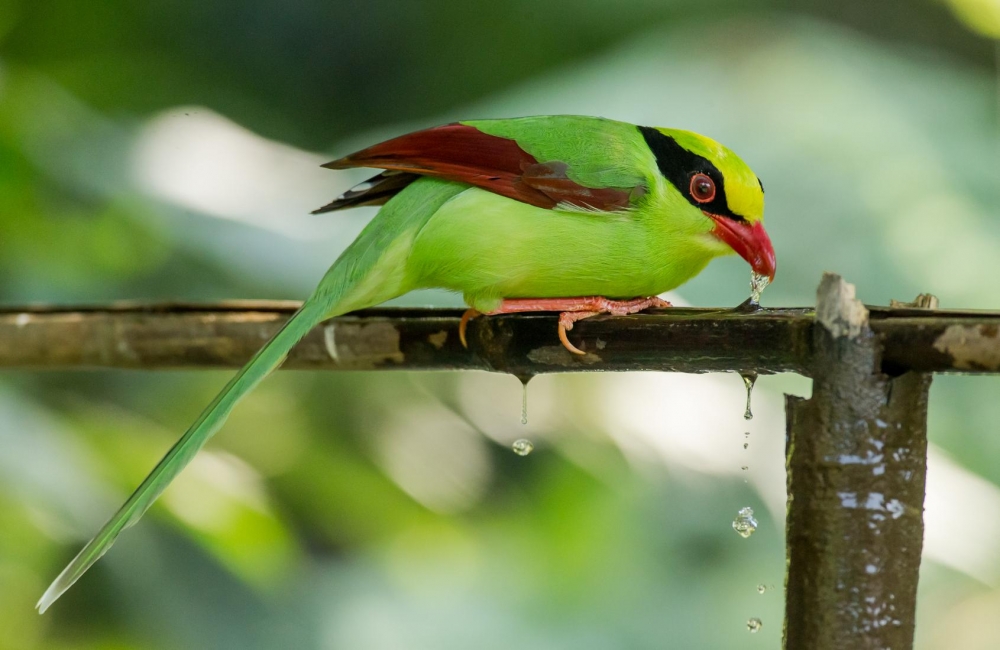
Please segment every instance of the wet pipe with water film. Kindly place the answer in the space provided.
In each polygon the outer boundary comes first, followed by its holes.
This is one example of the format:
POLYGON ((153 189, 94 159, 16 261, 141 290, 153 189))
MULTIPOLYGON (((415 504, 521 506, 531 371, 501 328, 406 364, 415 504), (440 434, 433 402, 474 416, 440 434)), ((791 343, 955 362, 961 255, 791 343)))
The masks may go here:
MULTIPOLYGON (((856 299, 854 287, 837 276, 825 275, 818 290, 811 368, 813 391, 810 400, 786 395, 786 455, 788 504, 786 526, 786 605, 784 647, 788 649, 833 650, 908 649, 913 647, 917 586, 923 538, 923 510, 927 457, 926 420, 931 374, 911 371, 892 377, 880 371, 881 343, 869 325, 869 311, 856 299)), ((934 306, 935 300, 927 298, 909 307, 934 306)))

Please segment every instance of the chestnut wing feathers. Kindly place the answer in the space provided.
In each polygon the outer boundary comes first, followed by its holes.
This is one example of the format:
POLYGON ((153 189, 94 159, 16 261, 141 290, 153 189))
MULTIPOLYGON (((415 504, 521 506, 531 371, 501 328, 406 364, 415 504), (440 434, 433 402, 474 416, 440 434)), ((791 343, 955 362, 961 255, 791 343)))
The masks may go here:
POLYGON ((466 183, 524 203, 548 209, 564 204, 593 210, 614 211, 628 207, 632 198, 637 195, 634 189, 587 187, 569 178, 567 164, 560 161, 539 161, 520 146, 516 140, 487 134, 470 125, 453 123, 400 136, 323 165, 328 168, 374 167, 387 170, 350 190, 334 201, 316 211, 317 213, 364 205, 381 205, 420 176, 430 176, 466 183))

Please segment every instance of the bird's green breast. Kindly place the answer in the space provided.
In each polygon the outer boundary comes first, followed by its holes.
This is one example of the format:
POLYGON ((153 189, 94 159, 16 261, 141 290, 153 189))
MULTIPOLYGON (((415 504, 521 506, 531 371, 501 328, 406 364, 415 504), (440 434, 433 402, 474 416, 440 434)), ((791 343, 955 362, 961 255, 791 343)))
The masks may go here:
POLYGON ((500 298, 531 297, 563 297, 597 295, 618 298, 654 295, 675 288, 701 271, 711 258, 725 251, 714 243, 700 220, 691 220, 688 213, 672 214, 669 202, 652 202, 637 210, 613 214, 541 209, 477 189, 470 188, 445 203, 428 221, 415 240, 406 271, 413 286, 446 288, 463 293, 470 304, 482 310, 493 309, 500 298))

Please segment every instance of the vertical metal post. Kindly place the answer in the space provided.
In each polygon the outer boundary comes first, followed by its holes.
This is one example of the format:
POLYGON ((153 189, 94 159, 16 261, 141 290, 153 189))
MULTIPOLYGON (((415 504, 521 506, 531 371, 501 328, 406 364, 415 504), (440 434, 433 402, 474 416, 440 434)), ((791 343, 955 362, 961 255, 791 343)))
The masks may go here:
POLYGON ((926 467, 926 412, 931 375, 911 373, 892 378, 879 374, 880 347, 868 324, 868 312, 854 296, 854 288, 835 275, 825 274, 819 289, 814 337, 813 396, 808 400, 786 396, 788 493, 786 603, 784 646, 785 650, 911 650, 913 641, 917 584, 923 536, 923 508, 926 467))

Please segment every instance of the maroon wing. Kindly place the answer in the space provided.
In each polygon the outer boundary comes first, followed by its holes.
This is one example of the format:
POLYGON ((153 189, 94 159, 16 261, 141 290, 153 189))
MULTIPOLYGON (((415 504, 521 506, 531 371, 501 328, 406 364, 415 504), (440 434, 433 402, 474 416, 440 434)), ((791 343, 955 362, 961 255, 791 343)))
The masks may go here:
MULTIPOLYGON (((325 168, 342 169, 354 167, 372 167, 405 173, 407 180, 403 183, 397 179, 391 195, 385 192, 391 187, 375 183, 370 192, 378 192, 381 204, 419 176, 430 176, 466 183, 524 203, 548 209, 563 203, 600 210, 619 210, 629 205, 630 192, 613 188, 588 188, 568 178, 566 164, 560 161, 539 161, 522 149, 515 140, 486 134, 471 126, 455 123, 403 135, 326 164, 325 168)), ((365 193, 354 193, 350 205, 377 204, 373 201, 363 201, 365 193)), ((349 206, 339 199, 318 211, 327 211, 349 206)), ((380 175, 370 180, 377 181, 385 175, 380 175)))

